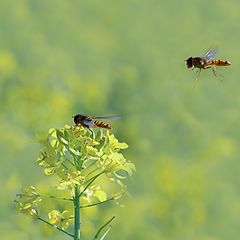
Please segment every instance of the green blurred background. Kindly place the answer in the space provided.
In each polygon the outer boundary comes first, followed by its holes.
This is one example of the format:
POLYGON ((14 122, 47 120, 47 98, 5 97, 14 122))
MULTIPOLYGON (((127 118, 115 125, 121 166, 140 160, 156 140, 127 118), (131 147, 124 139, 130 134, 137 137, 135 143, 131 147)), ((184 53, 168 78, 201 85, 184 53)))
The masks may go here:
MULTIPOLYGON (((16 212, 13 202, 15 195, 24 184, 36 184, 45 178, 35 162, 40 148, 35 142, 35 134, 40 131, 46 131, 51 127, 61 127, 72 122, 71 116, 76 113, 86 113, 93 116, 116 114, 122 115, 122 119, 112 122, 114 134, 121 140, 129 143, 129 148, 124 154, 136 164, 137 172, 128 184, 128 195, 120 202, 125 205, 124 209, 111 203, 97 210, 98 224, 106 221, 105 215, 118 216, 107 239, 214 240, 239 239, 240 231, 240 185, 239 110, 240 106, 239 83, 240 2, 236 0, 201 1, 191 0, 182 1, 130 0, 112 1, 100 0, 75 1, 53 0, 18 0, 14 1, 0 0, 0 123, 1 177, 0 226, 1 240, 19 239, 68 239, 59 233, 55 236, 41 231, 40 223, 33 223, 25 216, 16 212), (218 81, 209 70, 202 72, 197 86, 193 89, 195 73, 186 69, 184 60, 190 56, 202 55, 210 46, 219 46, 219 58, 232 61, 232 67, 218 69, 224 76, 223 82, 218 81)), ((91 234, 98 228, 93 223, 82 223, 91 234)))

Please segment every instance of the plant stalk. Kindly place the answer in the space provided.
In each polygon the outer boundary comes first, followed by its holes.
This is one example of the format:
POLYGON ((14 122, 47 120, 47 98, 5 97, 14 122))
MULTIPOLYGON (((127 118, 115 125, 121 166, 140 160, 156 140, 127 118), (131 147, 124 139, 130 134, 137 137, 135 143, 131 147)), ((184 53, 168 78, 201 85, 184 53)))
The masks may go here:
POLYGON ((51 226, 64 233, 72 237, 75 237, 73 235, 64 230, 53 224, 52 224, 49 222, 39 217, 37 219, 51 226))
POLYGON ((81 225, 80 220, 80 198, 79 196, 80 192, 79 185, 75 185, 75 195, 73 200, 74 204, 74 240, 80 240, 81 235, 80 232, 80 223, 81 225))

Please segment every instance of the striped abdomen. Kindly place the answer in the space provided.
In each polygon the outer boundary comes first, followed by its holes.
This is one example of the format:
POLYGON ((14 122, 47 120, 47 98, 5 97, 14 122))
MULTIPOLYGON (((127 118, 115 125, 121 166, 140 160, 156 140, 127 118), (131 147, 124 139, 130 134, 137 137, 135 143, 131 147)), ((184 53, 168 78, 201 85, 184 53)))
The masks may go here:
POLYGON ((231 62, 230 61, 222 60, 209 60, 207 63, 207 65, 222 66, 227 66, 231 65, 231 62))
POLYGON ((97 126, 101 128, 112 129, 112 127, 108 124, 100 121, 94 120, 94 122, 96 125, 97 126))

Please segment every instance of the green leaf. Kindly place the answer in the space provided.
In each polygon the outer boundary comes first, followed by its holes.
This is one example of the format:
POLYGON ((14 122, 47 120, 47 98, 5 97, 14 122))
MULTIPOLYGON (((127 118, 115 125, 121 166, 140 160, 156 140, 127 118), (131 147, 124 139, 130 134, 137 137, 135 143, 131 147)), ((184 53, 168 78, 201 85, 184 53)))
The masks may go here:
POLYGON ((64 134, 59 130, 57 128, 56 133, 57 137, 60 142, 66 146, 68 146, 68 141, 64 138, 64 134))
POLYGON ((97 142, 98 141, 99 142, 103 137, 102 129, 99 129, 99 130, 95 138, 97 142))
POLYGON ((115 149, 124 149, 128 148, 128 145, 127 144, 123 142, 124 143, 117 142, 119 143, 115 143, 115 146, 114 144, 115 149))
POLYGON ((91 146, 86 146, 87 154, 89 154, 91 156, 99 156, 99 153, 97 149, 91 146))

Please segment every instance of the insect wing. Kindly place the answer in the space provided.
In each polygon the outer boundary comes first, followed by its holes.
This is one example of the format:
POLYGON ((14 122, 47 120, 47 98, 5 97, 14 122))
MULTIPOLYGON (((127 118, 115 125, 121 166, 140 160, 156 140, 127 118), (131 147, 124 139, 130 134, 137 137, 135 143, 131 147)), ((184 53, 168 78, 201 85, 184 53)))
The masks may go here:
POLYGON ((93 120, 89 119, 85 119, 81 121, 83 122, 82 123, 87 126, 90 127, 94 127, 95 126, 95 122, 94 124, 93 120))
POLYGON ((94 117, 94 119, 100 119, 104 120, 111 119, 119 119, 122 117, 118 116, 108 116, 106 117, 94 117))
POLYGON ((213 48, 210 49, 202 56, 208 60, 212 60, 215 59, 215 58, 217 54, 218 50, 219 49, 215 48, 211 49, 213 48))

